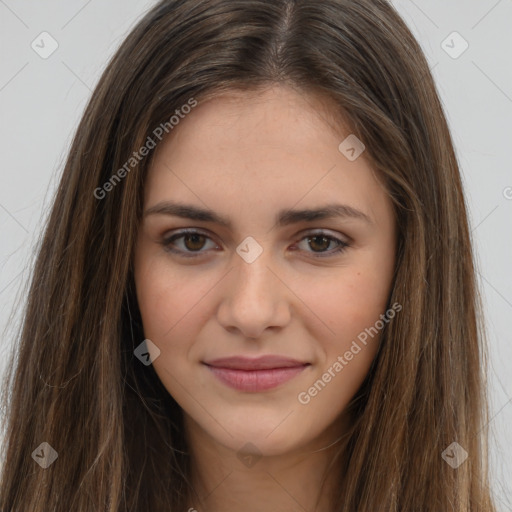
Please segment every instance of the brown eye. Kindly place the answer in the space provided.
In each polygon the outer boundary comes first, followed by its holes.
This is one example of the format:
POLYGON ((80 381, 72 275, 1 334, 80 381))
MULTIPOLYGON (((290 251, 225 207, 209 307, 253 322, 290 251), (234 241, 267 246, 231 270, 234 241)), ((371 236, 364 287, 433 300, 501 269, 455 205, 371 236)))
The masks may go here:
POLYGON ((196 251, 201 249, 204 245, 204 241, 206 237, 204 235, 195 233, 190 233, 192 234, 187 234, 183 236, 184 244, 187 249, 192 251, 196 251))
POLYGON ((300 242, 306 241, 307 245, 311 250, 304 249, 307 252, 312 252, 315 257, 329 257, 340 253, 350 246, 348 243, 322 232, 310 234, 303 238, 300 242), (329 248, 334 242, 335 246, 330 251, 329 248))
POLYGON ((315 236, 307 238, 309 244, 312 249, 316 252, 318 251, 321 252, 328 249, 330 244, 332 240, 327 237, 318 235, 315 235, 315 236))
POLYGON ((207 251, 203 250, 207 245, 207 241, 211 241, 213 246, 212 248, 216 246, 207 235, 196 231, 184 231, 165 238, 161 243, 167 251, 189 257, 199 256, 207 251))

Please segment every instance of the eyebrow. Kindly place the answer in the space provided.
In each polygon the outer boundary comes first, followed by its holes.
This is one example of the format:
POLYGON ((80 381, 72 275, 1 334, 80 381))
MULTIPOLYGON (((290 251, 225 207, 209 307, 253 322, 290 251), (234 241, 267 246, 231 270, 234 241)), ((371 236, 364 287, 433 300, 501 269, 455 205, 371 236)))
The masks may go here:
MULTIPOLYGON (((328 204, 326 205, 312 209, 284 209, 278 212, 275 221, 277 227, 282 227, 301 222, 310 222, 321 220, 336 218, 348 218, 363 221, 372 225, 374 224, 373 220, 366 214, 348 205, 338 204, 328 204)), ((162 201, 144 212, 143 217, 156 214, 173 216, 198 221, 211 222, 232 230, 233 226, 231 221, 227 218, 209 209, 199 207, 182 203, 178 203, 169 201, 162 201)))

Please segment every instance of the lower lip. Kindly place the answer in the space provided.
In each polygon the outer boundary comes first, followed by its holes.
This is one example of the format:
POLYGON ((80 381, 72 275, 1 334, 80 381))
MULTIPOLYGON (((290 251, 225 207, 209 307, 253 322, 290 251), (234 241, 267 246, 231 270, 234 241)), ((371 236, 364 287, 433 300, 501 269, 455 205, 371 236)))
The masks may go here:
POLYGON ((303 371, 306 367, 306 365, 296 367, 254 370, 240 370, 217 367, 206 365, 209 369, 220 381, 229 386, 240 391, 256 392, 263 391, 274 388, 288 381, 303 371))

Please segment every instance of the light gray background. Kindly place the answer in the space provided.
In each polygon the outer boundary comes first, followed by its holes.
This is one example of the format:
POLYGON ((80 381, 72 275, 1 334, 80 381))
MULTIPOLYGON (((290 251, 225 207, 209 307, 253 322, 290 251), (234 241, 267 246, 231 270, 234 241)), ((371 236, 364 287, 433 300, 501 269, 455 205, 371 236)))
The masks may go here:
MULTIPOLYGON (((88 99, 108 59, 140 17, 155 2, 138 0, 86 0, 31 2, 24 0, 0 0, 0 120, 1 161, 0 180, 0 305, 1 353, 5 355, 12 345, 13 333, 21 308, 43 217, 59 178, 72 136, 88 99), (46 59, 41 58, 30 45, 44 30, 58 42, 58 49, 46 59)), ((512 241, 512 173, 509 153, 512 142, 512 0, 414 0, 394 0, 395 5, 423 47, 434 75, 455 142, 469 204, 473 235, 478 255, 479 276, 486 311, 490 350, 489 381, 491 400, 491 467, 498 510, 512 510, 512 443, 510 431, 512 424, 512 337, 508 320, 512 314, 512 282, 510 268, 512 241), (456 53, 463 48, 461 40, 450 36, 456 30, 470 46, 455 59, 442 48, 456 53)), ((5 357, 0 359, 0 373, 5 367, 5 357)))

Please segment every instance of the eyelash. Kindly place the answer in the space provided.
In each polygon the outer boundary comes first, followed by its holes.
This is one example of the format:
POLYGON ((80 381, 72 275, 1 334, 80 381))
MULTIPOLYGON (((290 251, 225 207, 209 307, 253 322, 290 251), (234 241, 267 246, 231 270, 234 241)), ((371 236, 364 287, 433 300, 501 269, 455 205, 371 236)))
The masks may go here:
MULTIPOLYGON (((190 229, 186 230, 183 230, 170 236, 166 237, 160 242, 166 251, 183 256, 187 258, 200 256, 206 251, 198 251, 196 252, 177 250, 170 247, 173 242, 187 235, 193 235, 195 234, 203 236, 210 240, 212 239, 209 236, 202 232, 190 229)), ((300 242, 305 239, 323 236, 330 241, 338 242, 338 247, 330 252, 318 253, 312 253, 314 258, 322 258, 331 257, 343 253, 351 245, 322 231, 312 233, 308 233, 298 241, 300 242)))

